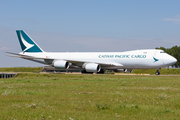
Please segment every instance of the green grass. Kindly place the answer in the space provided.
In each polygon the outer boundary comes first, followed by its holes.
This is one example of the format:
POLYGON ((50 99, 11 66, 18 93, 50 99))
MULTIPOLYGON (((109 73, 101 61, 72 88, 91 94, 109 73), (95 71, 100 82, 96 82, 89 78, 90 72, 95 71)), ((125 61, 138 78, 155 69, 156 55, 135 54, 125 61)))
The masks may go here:
POLYGON ((10 68, 6 67, 8 68, 0 68, 0 72, 41 72, 43 68, 41 67, 14 67, 10 68))
MULTIPOLYGON (((160 68, 160 74, 162 75, 166 75, 170 74, 177 75, 179 74, 180 76, 180 69, 176 69, 172 68, 174 69, 170 68, 171 69, 166 68, 162 68, 161 70, 160 68)), ((158 69, 134 69, 132 72, 132 73, 137 74, 150 74, 154 75, 157 70, 158 69)))
MULTIPOLYGON (((41 72, 43 68, 41 67, 15 67, 11 68, 0 68, 0 72, 41 72)), ((132 72, 132 74, 150 74, 154 75, 157 69, 134 69, 132 72)), ((179 74, 180 76, 180 69, 172 69, 162 68, 160 71, 161 75, 165 75, 170 74, 178 75, 179 74)), ((108 74, 110 74, 109 72, 108 74)))
POLYGON ((137 119, 143 120, 146 119, 157 119, 155 120, 163 119, 180 119, 180 76, 126 76, 104 75, 75 75, 53 74, 22 73, 13 78, 9 79, 0 79, 0 118, 4 120, 6 119, 9 120, 13 119, 20 120, 35 119, 40 120, 44 119, 49 120, 51 119, 56 120, 61 119, 63 120, 72 119, 76 120, 79 119, 83 120, 88 119, 92 120, 111 119, 130 119, 128 120, 137 119))

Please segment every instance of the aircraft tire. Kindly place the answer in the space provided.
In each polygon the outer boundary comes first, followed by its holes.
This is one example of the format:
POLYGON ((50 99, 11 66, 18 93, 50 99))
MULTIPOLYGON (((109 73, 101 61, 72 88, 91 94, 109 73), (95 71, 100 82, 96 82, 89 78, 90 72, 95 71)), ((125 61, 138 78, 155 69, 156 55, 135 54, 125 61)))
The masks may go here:
POLYGON ((159 75, 160 75, 160 72, 158 71, 154 74, 159 75))
POLYGON ((102 69, 96 74, 104 74, 104 70, 102 69))
POLYGON ((93 72, 87 72, 85 69, 80 72, 83 74, 85 73, 86 74, 93 74, 93 72))

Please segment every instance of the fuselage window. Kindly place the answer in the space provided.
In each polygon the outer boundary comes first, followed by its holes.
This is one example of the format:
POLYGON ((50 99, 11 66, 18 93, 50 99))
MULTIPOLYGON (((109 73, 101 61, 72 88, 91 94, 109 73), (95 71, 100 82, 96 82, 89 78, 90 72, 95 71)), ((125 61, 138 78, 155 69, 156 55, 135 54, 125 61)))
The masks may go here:
POLYGON ((167 53, 165 51, 161 51, 160 53, 167 53))

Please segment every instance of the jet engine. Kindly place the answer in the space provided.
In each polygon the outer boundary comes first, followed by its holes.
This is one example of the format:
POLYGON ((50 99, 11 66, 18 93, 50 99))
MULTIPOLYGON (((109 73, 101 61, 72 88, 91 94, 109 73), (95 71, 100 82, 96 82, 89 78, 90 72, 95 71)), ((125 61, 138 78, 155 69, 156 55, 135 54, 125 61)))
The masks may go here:
POLYGON ((54 67, 57 69, 68 69, 69 67, 69 63, 67 61, 59 60, 54 62, 54 67))
POLYGON ((100 71, 101 69, 100 65, 95 63, 87 63, 85 66, 86 73, 87 72, 92 72, 96 73, 100 71))

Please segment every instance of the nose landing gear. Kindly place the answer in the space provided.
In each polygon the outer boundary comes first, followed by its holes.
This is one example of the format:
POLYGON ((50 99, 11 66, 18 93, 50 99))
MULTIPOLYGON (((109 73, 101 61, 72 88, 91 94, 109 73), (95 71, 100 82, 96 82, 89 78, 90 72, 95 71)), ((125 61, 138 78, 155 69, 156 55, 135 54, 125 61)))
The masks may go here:
POLYGON ((157 75, 161 75, 160 74, 159 70, 162 68, 158 68, 155 74, 157 75))

